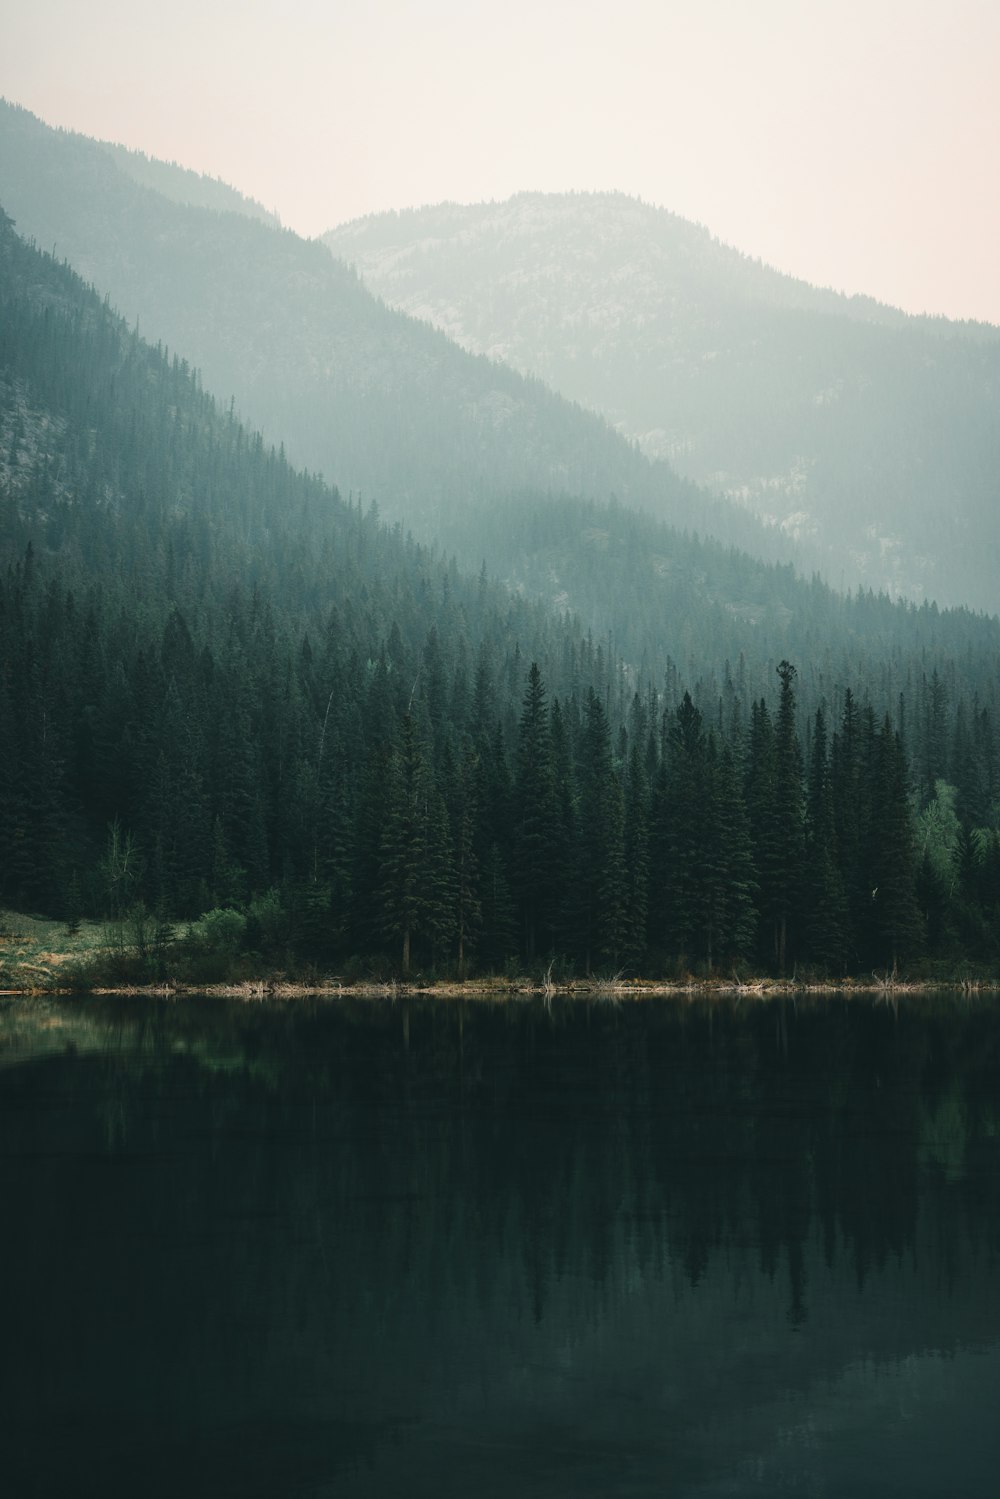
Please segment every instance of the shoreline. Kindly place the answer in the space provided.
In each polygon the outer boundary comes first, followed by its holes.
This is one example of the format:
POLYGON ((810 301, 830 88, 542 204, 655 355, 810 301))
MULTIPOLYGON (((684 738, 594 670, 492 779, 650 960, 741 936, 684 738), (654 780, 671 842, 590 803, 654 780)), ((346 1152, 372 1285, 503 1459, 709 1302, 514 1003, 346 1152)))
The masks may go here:
POLYGON ((0 989, 0 998, 74 997, 227 998, 255 1002, 274 1000, 359 998, 396 1000, 410 997, 446 1000, 513 1001, 529 999, 580 999, 620 1001, 662 998, 740 998, 764 1000, 797 996, 882 996, 890 999, 945 991, 960 996, 1000 993, 1000 979, 870 979, 808 981, 765 978, 742 981, 714 979, 663 980, 578 980, 556 983, 528 979, 486 979, 424 983, 418 980, 341 983, 334 979, 316 985, 278 979, 249 980, 228 984, 156 983, 140 985, 96 985, 85 988, 34 985, 0 989))

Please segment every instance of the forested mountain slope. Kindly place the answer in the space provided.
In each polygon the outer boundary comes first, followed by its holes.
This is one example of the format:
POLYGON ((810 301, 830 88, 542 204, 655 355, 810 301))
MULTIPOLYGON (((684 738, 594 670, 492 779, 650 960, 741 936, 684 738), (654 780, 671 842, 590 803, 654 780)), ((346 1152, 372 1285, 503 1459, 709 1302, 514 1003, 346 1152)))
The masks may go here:
POLYGON ((209 177, 173 162, 167 162, 115 143, 98 142, 112 158, 119 169, 137 182, 178 203, 225 212, 233 212, 280 227, 278 216, 220 179, 209 177))
POLYGON ((179 911, 316 871, 322 836, 324 868, 336 841, 327 825, 360 795, 369 753, 387 763, 395 727, 410 707, 425 719, 471 713, 478 661, 490 713, 488 733, 521 696, 526 654, 558 678, 583 650, 570 627, 487 582, 472 582, 288 463, 199 390, 187 366, 144 343, 68 270, 23 243, 0 215, 0 543, 2 547, 0 755, 0 878, 6 899, 52 909, 66 905, 68 884, 98 869, 109 826, 120 825, 144 850, 134 886, 179 911), (446 691, 435 655, 443 652, 448 671, 446 691))
POLYGON ((445 539, 456 513, 491 502, 515 487, 634 502, 682 525, 696 526, 767 556, 789 556, 790 547, 738 508, 684 482, 664 463, 651 464, 603 421, 501 364, 471 356, 442 335, 378 302, 323 246, 239 214, 189 206, 133 181, 134 165, 84 137, 51 130, 26 111, 0 102, 0 198, 22 234, 67 260, 149 339, 178 350, 199 369, 207 388, 226 403, 234 395, 239 413, 302 464, 414 527, 421 536, 445 539))
POLYGON ((665 457, 684 474, 732 496, 822 553, 827 577, 837 586, 867 585, 997 612, 1000 598, 1000 329, 910 317, 861 297, 847 298, 788 278, 720 244, 699 226, 619 194, 521 195, 506 202, 386 213, 342 226, 323 237, 334 253, 357 267, 370 287, 396 306, 434 323, 465 347, 506 361, 603 415, 652 455, 665 457))
MULTIPOLYGON (((501 969, 511 962, 671 971, 744 962, 782 969, 805 961, 832 972, 962 951, 986 960, 995 952, 1000 886, 997 622, 832 595, 726 554, 711 555, 663 530, 664 592, 629 624, 642 662, 581 631, 574 620, 460 572, 290 465, 201 392, 185 363, 145 344, 64 266, 24 244, 2 218, 0 238, 0 900, 21 908, 129 917, 142 972, 169 971, 172 922, 202 914, 202 957, 227 964, 241 946, 272 961, 501 969), (712 593, 724 564, 744 589, 791 600, 790 615, 815 593, 816 660, 774 658, 795 637, 742 621, 712 593), (714 653, 743 640, 747 653, 729 662, 714 653), (669 660, 669 641, 683 641, 684 660, 669 660)), ((613 582, 647 541, 634 517, 594 511, 582 537, 613 582)), ((533 537, 542 567, 549 542, 542 530, 533 537)))

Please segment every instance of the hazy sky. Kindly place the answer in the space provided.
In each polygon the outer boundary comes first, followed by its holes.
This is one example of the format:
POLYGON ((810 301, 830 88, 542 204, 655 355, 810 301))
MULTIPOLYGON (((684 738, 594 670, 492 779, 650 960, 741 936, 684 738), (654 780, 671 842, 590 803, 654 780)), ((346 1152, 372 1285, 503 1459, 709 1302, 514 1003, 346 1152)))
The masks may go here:
POLYGON ((0 93, 54 123, 134 146, 231 181, 279 212, 284 222, 308 236, 370 210, 440 201, 501 198, 521 189, 620 188, 701 222, 729 243, 816 283, 872 294, 912 310, 1000 319, 1000 0, 489 0, 4 0, 0 0, 0 93))

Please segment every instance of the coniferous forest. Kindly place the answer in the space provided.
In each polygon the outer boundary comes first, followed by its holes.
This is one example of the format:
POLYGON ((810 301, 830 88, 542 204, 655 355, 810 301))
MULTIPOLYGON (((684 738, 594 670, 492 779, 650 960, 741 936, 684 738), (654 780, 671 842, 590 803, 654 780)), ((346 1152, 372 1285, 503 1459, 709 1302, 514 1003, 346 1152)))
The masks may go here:
POLYGON ((0 1372, 0 1499, 99 1494, 102 1499, 449 1499, 955 1495, 996 1499, 1000 1431, 1000 290, 990 262, 989 112, 1000 131, 1000 12, 908 10, 906 34, 877 7, 716 6, 542 7, 203 5, 172 10, 14 2, 0 36, 0 1262, 9 1302, 0 1372))
MULTIPOLYGON (((477 577, 302 471, 205 393, 183 359, 147 344, 67 268, 24 242, 5 216, 0 227, 0 903, 19 910, 132 923, 132 966, 146 976, 168 976, 194 931, 205 973, 269 967, 345 975, 506 973, 633 974, 944 972, 1000 960, 1000 630, 995 619, 833 592, 660 525, 656 541, 673 562, 645 576, 628 558, 649 545, 646 523, 610 508, 594 563, 600 582, 578 584, 579 614, 495 582, 487 559, 477 577), (601 600, 623 596, 632 577, 629 619, 601 615, 601 600), (783 602, 756 616, 737 606, 753 593, 783 602)), ((512 496, 542 533, 559 507, 512 496)), ((567 498, 571 525, 592 540, 595 511, 567 498)))

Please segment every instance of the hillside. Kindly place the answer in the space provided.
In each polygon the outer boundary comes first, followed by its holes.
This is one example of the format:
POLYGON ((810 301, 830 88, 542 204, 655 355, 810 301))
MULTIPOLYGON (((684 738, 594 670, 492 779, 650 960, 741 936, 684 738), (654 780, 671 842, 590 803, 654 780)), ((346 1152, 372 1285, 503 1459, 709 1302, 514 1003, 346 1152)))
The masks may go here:
POLYGON ((112 158, 119 169, 138 183, 148 187, 167 198, 182 204, 241 214, 280 228, 278 216, 220 179, 209 177, 173 162, 167 162, 115 143, 99 142, 112 158))
POLYGON ((511 502, 490 516, 498 535, 515 517, 522 550, 544 574, 561 565, 586 608, 631 600, 606 639, 595 640, 572 618, 457 570, 299 471, 201 391, 185 363, 147 345, 66 267, 25 244, 0 219, 0 901, 21 910, 109 917, 115 976, 254 971, 254 962, 347 964, 385 973, 416 964, 460 972, 561 958, 570 971, 626 965, 661 972, 749 961, 781 970, 802 960, 836 971, 964 951, 987 958, 994 950, 1000 873, 998 714, 1000 625, 968 615, 848 598, 644 521, 622 508, 511 502), (801 649, 796 668, 774 655, 801 649), (175 921, 195 922, 179 944, 175 921))
MULTIPOLYGON (((697 527, 767 557, 790 557, 788 541, 754 522, 744 511, 682 480, 664 463, 651 463, 603 421, 501 364, 466 353, 439 333, 386 307, 322 246, 238 213, 220 212, 175 201, 169 170, 171 197, 133 180, 134 165, 84 137, 51 130, 26 111, 0 102, 0 198, 22 234, 65 259, 151 341, 177 350, 200 371, 205 387, 284 448, 295 463, 328 478, 430 538, 446 541, 456 514, 516 488, 570 493, 637 504, 678 524, 697 527)), ((165 179, 159 167, 139 174, 160 188, 165 179)))
POLYGON ((342 226, 323 237, 334 254, 357 267, 369 287, 394 305, 431 322, 464 346, 529 373, 605 417, 652 456, 666 458, 684 475, 724 493, 799 539, 837 586, 869 585, 903 595, 997 612, 1000 597, 1000 329, 910 317, 865 298, 847 298, 786 277, 715 241, 707 231, 662 210, 616 194, 522 195, 501 203, 439 207, 378 215, 342 226))

